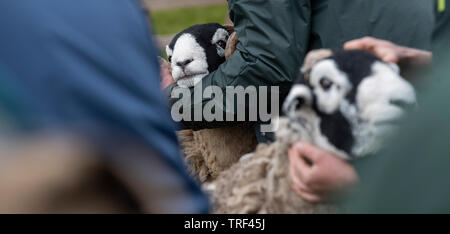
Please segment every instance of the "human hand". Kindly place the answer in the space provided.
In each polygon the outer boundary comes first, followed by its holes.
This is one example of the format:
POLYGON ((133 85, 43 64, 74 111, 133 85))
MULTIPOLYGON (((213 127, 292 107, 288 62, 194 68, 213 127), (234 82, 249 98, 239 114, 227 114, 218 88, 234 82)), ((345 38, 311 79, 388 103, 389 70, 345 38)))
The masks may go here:
POLYGON ((237 37, 237 33, 235 32, 233 32, 230 36, 227 42, 227 45, 225 51, 225 57, 227 61, 233 54, 236 50, 236 47, 238 42, 237 37))
POLYGON ((344 44, 344 50, 364 50, 375 55, 385 62, 395 63, 403 68, 407 68, 417 66, 422 66, 430 64, 432 61, 432 53, 427 51, 421 50, 400 46, 388 41, 384 40, 377 39, 372 37, 364 37, 364 38, 352 40, 344 44))
POLYGON ((293 145, 289 151, 290 169, 290 177, 292 181, 292 188, 300 197, 309 202, 316 203, 332 199, 336 195, 346 191, 354 185, 358 183, 359 179, 357 174, 353 167, 345 161, 330 153, 309 144, 299 143, 293 145))
POLYGON ((165 89, 166 88, 170 85, 175 82, 171 74, 170 67, 170 63, 163 59, 164 58, 159 58, 160 65, 160 69, 161 75, 160 73, 161 79, 161 89, 165 89))

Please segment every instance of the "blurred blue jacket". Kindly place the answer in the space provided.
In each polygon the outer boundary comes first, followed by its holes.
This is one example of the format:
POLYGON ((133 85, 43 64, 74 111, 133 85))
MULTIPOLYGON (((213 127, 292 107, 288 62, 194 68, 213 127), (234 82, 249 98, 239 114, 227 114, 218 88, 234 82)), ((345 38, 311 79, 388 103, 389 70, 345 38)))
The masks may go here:
MULTIPOLYGON (((3 90, 11 90, 7 86, 16 86, 19 91, 13 92, 22 102, 21 108, 15 108, 16 120, 20 120, 22 125, 32 129, 69 128, 101 134, 109 137, 113 134, 124 134, 116 138, 130 136, 142 141, 162 158, 179 180, 178 183, 185 188, 185 194, 179 194, 172 206, 179 206, 171 212, 190 213, 202 213, 208 211, 207 200, 193 180, 185 172, 168 106, 160 91, 159 66, 157 59, 158 52, 152 40, 152 33, 146 16, 137 1, 129 0, 38 0, 23 0, 21 1, 0 1, 0 63, 9 75, 1 77, 0 85, 3 90)), ((152 177, 152 171, 147 171, 145 176, 152 177)))

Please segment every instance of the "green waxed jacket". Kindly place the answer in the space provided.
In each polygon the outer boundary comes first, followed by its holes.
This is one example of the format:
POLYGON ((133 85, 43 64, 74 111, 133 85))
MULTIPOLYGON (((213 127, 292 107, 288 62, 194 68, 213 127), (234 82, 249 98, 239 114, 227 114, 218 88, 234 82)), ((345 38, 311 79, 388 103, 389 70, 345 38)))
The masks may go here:
MULTIPOLYGON (((389 40, 402 45, 424 49, 431 49, 430 38, 434 21, 431 1, 423 0, 279 0, 229 0, 229 15, 235 26, 239 42, 236 53, 216 71, 204 78, 202 84, 204 89, 212 85, 217 86, 224 90, 226 86, 257 86, 279 86, 280 103, 288 92, 292 83, 296 78, 305 55, 310 49, 325 48, 340 49, 345 41, 365 36, 373 36, 389 40)), ((202 121, 198 122, 183 121, 185 128, 200 129, 235 124, 231 122, 223 123, 202 121)), ((204 99, 196 102, 192 97, 191 107, 205 105, 211 99, 204 99)), ((166 90, 168 95, 176 87, 175 83, 166 90)), ((172 99, 173 104, 178 99, 172 99)))
POLYGON ((319 0, 320 3, 316 8, 317 13, 313 13, 312 30, 312 48, 319 48, 323 47, 335 49, 341 48, 345 42, 366 36, 370 36, 391 41, 397 44, 421 49, 430 50, 431 46, 430 36, 433 31, 434 19, 433 4, 433 0, 329 0, 319 0))

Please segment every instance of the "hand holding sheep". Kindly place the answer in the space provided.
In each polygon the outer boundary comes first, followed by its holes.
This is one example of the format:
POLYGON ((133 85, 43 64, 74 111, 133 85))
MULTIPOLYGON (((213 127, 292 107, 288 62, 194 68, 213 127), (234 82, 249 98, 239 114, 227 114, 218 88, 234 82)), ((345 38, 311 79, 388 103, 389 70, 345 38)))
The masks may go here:
POLYGON ((164 89, 168 87, 170 85, 175 82, 171 74, 170 67, 170 63, 169 63, 165 60, 162 58, 159 59, 160 64, 161 82, 161 88, 164 89))
POLYGON ((332 200, 336 196, 345 192, 358 182, 358 176, 352 166, 338 157, 330 153, 309 144, 298 143, 293 145, 289 151, 289 159, 290 163, 289 167, 293 190, 302 198, 308 202, 315 203, 332 200))

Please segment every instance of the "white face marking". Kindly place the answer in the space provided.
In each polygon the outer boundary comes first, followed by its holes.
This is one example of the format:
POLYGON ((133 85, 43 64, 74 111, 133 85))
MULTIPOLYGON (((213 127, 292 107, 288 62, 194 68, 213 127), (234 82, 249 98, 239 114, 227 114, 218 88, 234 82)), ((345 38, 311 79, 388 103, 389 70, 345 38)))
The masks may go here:
POLYGON ((345 97, 352 88, 352 86, 348 79, 346 74, 340 71, 334 61, 330 59, 328 59, 320 62, 312 68, 310 79, 310 83, 313 88, 313 91, 317 101, 318 108, 325 113, 330 114, 334 112, 339 109, 340 104, 345 97), (326 82, 323 80, 327 80, 331 85, 326 89, 323 87, 322 82, 326 82))
POLYGON ((392 69, 389 65, 381 62, 376 62, 372 67, 373 74, 362 81, 358 88, 356 100, 360 114, 360 118, 364 121, 375 123, 399 118, 404 112, 404 110, 398 106, 392 104, 391 101, 398 101, 412 105, 416 103, 416 97, 414 89, 411 84, 406 81, 395 72, 392 69))
POLYGON ((173 51, 168 48, 166 50, 168 56, 171 56, 171 61, 172 75, 174 79, 180 87, 192 87, 196 85, 204 77, 209 74, 207 61, 206 54, 203 48, 200 46, 192 35, 187 33, 180 36, 176 42, 174 46, 173 51), (183 68, 183 62, 186 65, 183 68))
POLYGON ((357 111, 356 115, 343 112, 343 114, 354 117, 349 119, 352 125, 352 130, 356 141, 352 151, 354 156, 362 156, 380 151, 384 144, 384 140, 396 130, 396 125, 395 121, 399 120, 406 113, 405 109, 391 102, 395 101, 411 105, 416 104, 416 95, 413 87, 399 75, 398 70, 393 68, 391 65, 381 62, 375 62, 372 67, 372 75, 364 79, 357 88, 356 105, 352 109, 357 111))
POLYGON ((221 41, 226 44, 227 40, 227 38, 229 35, 229 34, 225 29, 221 28, 219 28, 215 33, 212 39, 211 43, 215 45, 216 45, 218 55, 222 57, 226 56, 225 55, 225 49, 218 45, 219 42, 221 41))
POLYGON ((168 58, 171 58, 173 54, 173 52, 167 44, 166 49, 166 54, 168 58))

